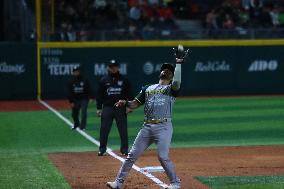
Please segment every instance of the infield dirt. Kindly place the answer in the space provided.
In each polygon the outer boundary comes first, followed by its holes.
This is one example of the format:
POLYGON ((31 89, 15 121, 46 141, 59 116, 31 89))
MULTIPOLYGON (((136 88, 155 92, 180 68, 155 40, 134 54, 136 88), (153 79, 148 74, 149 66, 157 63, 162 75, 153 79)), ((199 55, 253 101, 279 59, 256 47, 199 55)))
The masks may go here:
MULTIPOLYGON (((252 176, 265 175, 269 176, 274 175, 284 175, 284 145, 278 145, 276 146, 233 147, 196 148, 191 148, 171 149, 170 156, 176 167, 178 174, 182 181, 182 189, 207 189, 211 187, 203 184, 194 178, 196 176, 252 176)), ((73 189, 106 189, 105 182, 114 180, 121 163, 121 162, 115 159, 110 156, 98 157, 96 152, 85 152, 81 153, 61 153, 49 154, 49 158, 60 171, 73 189)), ((132 169, 123 187, 125 189, 158 189, 159 187, 148 178, 132 169)), ((148 150, 142 155, 136 163, 139 167, 154 166, 160 166, 155 150, 148 150)), ((165 173, 155 173, 154 175, 166 183, 169 183, 165 173)))
MULTIPOLYGON (((26 100, 22 101, 18 100, 20 101, 0 101, 0 112, 8 112, 27 111, 45 111, 47 110, 46 107, 45 107, 36 100, 26 100)), ((66 100, 47 100, 49 101, 45 101, 54 108, 60 110, 70 109, 70 105, 68 101, 66 100)))

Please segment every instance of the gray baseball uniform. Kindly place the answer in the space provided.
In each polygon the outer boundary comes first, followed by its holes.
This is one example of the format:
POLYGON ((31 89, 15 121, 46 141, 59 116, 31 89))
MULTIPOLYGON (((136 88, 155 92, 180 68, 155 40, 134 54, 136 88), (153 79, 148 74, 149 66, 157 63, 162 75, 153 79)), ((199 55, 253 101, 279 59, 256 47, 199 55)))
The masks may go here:
POLYGON ((158 158, 161 164, 170 180, 171 183, 175 184, 180 185, 180 179, 177 177, 173 163, 170 160, 168 155, 173 131, 171 119, 173 106, 178 92, 172 89, 172 85, 167 85, 155 84, 149 86, 143 87, 139 94, 135 99, 141 103, 141 104, 145 104, 144 108, 145 120, 142 128, 138 134, 135 140, 131 150, 125 161, 120 169, 116 178, 116 181, 120 187, 121 186, 134 163, 143 152, 153 143, 157 143, 158 158))

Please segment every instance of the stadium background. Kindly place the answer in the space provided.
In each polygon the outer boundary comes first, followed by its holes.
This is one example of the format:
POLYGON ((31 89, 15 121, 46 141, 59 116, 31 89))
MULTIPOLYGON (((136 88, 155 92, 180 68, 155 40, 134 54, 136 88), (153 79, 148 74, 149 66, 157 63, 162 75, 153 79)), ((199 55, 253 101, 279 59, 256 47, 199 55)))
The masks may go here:
POLYGON ((50 1, 35 1, 4 2, 2 7, 4 11, 2 35, 8 42, 1 43, 1 69, 3 93, 1 93, 1 99, 30 99, 41 94, 43 98, 64 98, 66 94, 65 84, 70 76, 72 68, 78 64, 82 65, 84 74, 90 79, 93 87, 97 89, 97 81, 106 71, 106 62, 113 58, 118 60, 123 66, 122 71, 134 82, 134 91, 139 91, 143 83, 155 83, 156 74, 159 69, 159 65, 165 62, 173 62, 174 58, 171 48, 180 43, 191 49, 191 56, 182 72, 188 76, 184 78, 182 96, 199 95, 276 94, 283 93, 283 54, 281 50, 284 43, 282 39, 283 27, 282 19, 283 5, 282 1, 263 1, 258 7, 246 8, 245 1, 204 1, 200 2, 196 1, 189 2, 185 1, 162 2, 158 5, 141 3, 121 1, 110 1, 106 4, 94 1, 50 1), (228 29, 226 25, 226 15, 230 15, 232 24, 228 29), (244 24, 243 19, 245 12, 248 18, 244 24), (277 23, 273 14, 277 14, 277 23), (212 17, 212 10, 216 11, 212 17), (33 8, 37 5, 37 9, 33 8))
MULTIPOLYGON (((134 91, 138 92, 143 84, 156 82, 159 65, 165 62, 173 62, 174 58, 171 48, 181 43, 191 50, 188 62, 183 68, 182 96, 273 95, 280 95, 269 97, 246 97, 182 99, 176 106, 175 120, 176 130, 174 147, 213 146, 237 146, 283 144, 283 95, 284 88, 283 69, 283 1, 265 0, 252 4, 248 1, 227 0, 213 1, 164 1, 155 6, 155 0, 146 5, 140 0, 137 7, 135 1, 81 1, 29 0, 9 1, 1 1, 2 24, 0 49, 1 99, 1 155, 2 159, 1 170, 1 188, 36 188, 40 187, 60 188, 69 187, 59 173, 48 161, 45 154, 54 152, 93 151, 94 147, 75 134, 66 134, 65 125, 47 112, 26 112, 6 113, 2 100, 66 99, 66 82, 70 78, 72 67, 81 64, 84 73, 90 80, 95 93, 98 80, 106 71, 106 62, 113 58, 119 60, 122 66, 121 71, 133 81, 134 91), (40 173, 33 173, 35 179, 30 182, 24 175, 36 170, 40 173), (40 135, 38 127, 45 131, 46 136, 40 139, 34 136, 40 135), (54 131, 58 132, 56 140, 52 141, 54 131), (50 174, 57 182, 50 181, 50 174), (28 162, 25 168, 21 162, 28 162), (15 177, 20 174, 22 178, 15 177), (34 144, 39 140, 40 144, 34 144)), ((246 188, 283 188, 283 176, 264 177, 229 177, 204 178, 203 182, 215 188, 238 188, 242 187, 246 188)), ((97 139, 99 120, 94 115, 94 104, 90 104, 89 113, 90 120, 86 131, 97 139)), ((133 140, 140 126, 139 110, 130 118, 130 139, 133 140)), ((111 135, 110 147, 117 149, 118 140, 117 133, 114 129, 111 135)), ((70 118, 69 110, 59 110, 63 115, 70 118)), ((17 106, 18 102, 10 106, 17 106)))

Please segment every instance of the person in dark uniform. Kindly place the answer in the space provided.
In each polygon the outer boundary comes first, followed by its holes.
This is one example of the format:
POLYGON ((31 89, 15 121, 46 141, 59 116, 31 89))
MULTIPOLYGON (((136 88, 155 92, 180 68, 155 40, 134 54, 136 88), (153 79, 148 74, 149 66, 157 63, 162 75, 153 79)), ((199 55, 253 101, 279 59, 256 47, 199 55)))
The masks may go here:
POLYGON ((82 130, 86 129, 87 119, 87 109, 90 96, 90 88, 88 80, 82 77, 80 69, 80 67, 75 67, 73 70, 73 74, 72 78, 69 83, 68 87, 69 95, 69 101, 71 105, 72 109, 72 116, 74 123, 72 129, 76 129, 78 127, 82 130), (80 109, 81 111, 81 121, 80 123, 79 119, 80 109))
POLYGON ((128 140, 127 117, 127 111, 125 107, 117 108, 113 105, 120 99, 133 99, 132 94, 130 81, 125 77, 120 74, 119 69, 119 64, 115 60, 111 60, 108 66, 108 75, 101 78, 99 85, 97 99, 96 97, 97 103, 97 116, 101 117, 100 140, 100 144, 98 156, 106 155, 107 143, 110 130, 114 119, 115 119, 118 130, 120 135, 121 143, 120 151, 122 155, 128 155, 128 140))

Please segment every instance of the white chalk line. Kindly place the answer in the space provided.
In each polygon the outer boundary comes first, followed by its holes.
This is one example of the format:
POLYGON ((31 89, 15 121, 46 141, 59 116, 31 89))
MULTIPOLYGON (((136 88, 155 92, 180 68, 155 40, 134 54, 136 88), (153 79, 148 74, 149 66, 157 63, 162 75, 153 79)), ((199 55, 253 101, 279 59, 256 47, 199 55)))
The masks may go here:
MULTIPOLYGON (((134 164, 132 168, 138 172, 144 175, 150 179, 162 188, 166 188, 164 187, 168 186, 159 179, 153 175, 148 172, 146 172, 142 169, 134 164)), ((65 117, 55 109, 52 107, 47 103, 40 99, 38 99, 39 102, 56 115, 61 119, 68 125, 71 127, 73 127, 73 125, 71 121, 65 117)), ((98 141, 89 135, 85 132, 77 128, 76 130, 83 136, 88 140, 94 144, 98 146, 100 145, 99 141, 98 141)), ((124 162, 124 158, 121 157, 115 154, 111 148, 107 148, 107 153, 114 158, 122 162, 124 162)))

